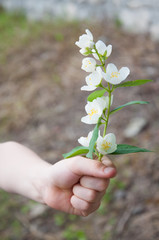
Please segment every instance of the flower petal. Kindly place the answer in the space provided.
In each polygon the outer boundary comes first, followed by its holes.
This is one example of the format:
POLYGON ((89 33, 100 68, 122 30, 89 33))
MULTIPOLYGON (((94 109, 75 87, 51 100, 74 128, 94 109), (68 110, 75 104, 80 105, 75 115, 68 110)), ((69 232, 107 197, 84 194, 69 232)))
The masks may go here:
POLYGON ((114 134, 112 133, 110 133, 106 135, 104 139, 107 140, 107 141, 112 143, 113 145, 116 141, 116 138, 114 134))
POLYGON ((105 107, 105 104, 103 99, 101 98, 103 97, 99 97, 95 99, 91 102, 93 106, 94 109, 95 107, 98 111, 98 115, 100 115, 101 116, 105 107))
POLYGON ((87 147, 89 146, 89 144, 86 138, 87 137, 80 137, 78 140, 78 141, 82 146, 87 147))
POLYGON ((96 124, 97 123, 100 116, 96 114, 94 114, 90 119, 90 116, 88 115, 81 118, 81 121, 87 124, 96 124))
POLYGON ((102 70, 100 66, 99 65, 96 69, 96 70, 101 77, 102 79, 102 70))
POLYGON ((104 55, 104 54, 107 49, 105 43, 102 41, 101 40, 97 41, 97 43, 95 45, 97 50, 99 54, 104 55))
POLYGON ((91 72, 95 71, 96 66, 96 62, 94 58, 92 58, 86 57, 88 58, 84 58, 82 61, 82 65, 81 69, 82 69, 87 72, 91 72))
POLYGON ((87 137, 89 141, 91 140, 93 133, 93 131, 91 131, 89 132, 87 137))
POLYGON ((97 141, 98 144, 101 145, 103 141, 103 139, 99 134, 97 141))
POLYGON ((81 145, 85 147, 89 147, 89 144, 93 134, 93 131, 91 131, 89 132, 87 137, 80 137, 78 140, 78 141, 81 145))
POLYGON ((105 102, 102 98, 99 98, 95 99, 91 102, 88 101, 85 107, 85 109, 88 115, 82 118, 81 121, 86 123, 89 124, 95 124, 97 123, 99 118, 102 114, 105 107, 105 102))
POLYGON ((89 38, 89 39, 93 41, 93 36, 89 29, 86 29, 85 31, 89 38))
POLYGON ((99 58, 95 50, 93 48, 92 53, 93 57, 97 60, 99 60, 99 58))
POLYGON ((92 91, 96 89, 98 87, 85 85, 82 87, 81 86, 81 90, 84 91, 92 91))
POLYGON ((112 133, 108 133, 110 134, 107 134, 104 138, 100 136, 99 138, 98 136, 97 143, 97 149, 100 153, 104 155, 107 154, 114 152, 117 148, 116 139, 115 135, 112 133))
POLYGON ((107 50, 106 58, 107 56, 108 58, 111 54, 112 50, 112 45, 108 45, 106 50, 107 50))
POLYGON ((125 67, 123 69, 122 67, 120 71, 119 72, 116 66, 115 65, 111 63, 112 64, 108 64, 107 66, 106 73, 102 73, 104 79, 108 82, 115 85, 118 84, 126 78, 123 78, 129 74, 129 69, 125 67))
POLYGON ((119 72, 120 74, 119 78, 120 78, 121 81, 125 80, 130 73, 130 71, 128 67, 122 67, 119 72))
POLYGON ((89 48, 93 48, 94 44, 93 40, 93 36, 91 32, 87 29, 86 30, 86 34, 84 34, 79 37, 79 41, 76 41, 75 43, 78 47, 83 48, 87 48, 87 47, 89 48))
POLYGON ((101 75, 96 71, 94 71, 94 72, 88 75, 85 80, 86 80, 86 83, 90 86, 95 86, 99 85, 99 84, 101 81, 101 75))
POLYGON ((118 72, 118 70, 116 66, 112 63, 109 63, 107 66, 106 70, 106 74, 112 75, 110 74, 113 72, 118 72))
POLYGON ((87 114, 93 109, 97 110, 99 107, 98 103, 96 103, 98 102, 93 100, 92 102, 87 102, 86 107, 85 105, 85 110, 87 113, 87 114))
POLYGON ((103 111, 106 107, 106 98, 108 97, 102 96, 104 97, 100 97, 96 98, 96 100, 98 103, 100 107, 102 112, 103 112, 103 111))

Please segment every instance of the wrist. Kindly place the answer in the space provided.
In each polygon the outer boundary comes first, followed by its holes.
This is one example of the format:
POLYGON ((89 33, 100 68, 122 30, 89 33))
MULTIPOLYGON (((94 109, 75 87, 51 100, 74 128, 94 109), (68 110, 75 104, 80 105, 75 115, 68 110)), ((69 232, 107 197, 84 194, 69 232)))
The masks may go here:
POLYGON ((48 163, 40 158, 39 156, 29 149, 18 143, 14 142, 7 142, 0 145, 1 158, 0 161, 0 187, 6 191, 22 195, 26 197, 39 202, 43 202, 42 193, 43 186, 45 185, 44 181, 46 181, 48 168, 52 165, 48 163))
POLYGON ((36 170, 31 173, 31 178, 30 183, 31 181, 32 194, 29 194, 33 196, 31 198, 36 201, 41 203, 45 203, 45 192, 49 182, 49 175, 51 164, 44 161, 43 162, 36 170))

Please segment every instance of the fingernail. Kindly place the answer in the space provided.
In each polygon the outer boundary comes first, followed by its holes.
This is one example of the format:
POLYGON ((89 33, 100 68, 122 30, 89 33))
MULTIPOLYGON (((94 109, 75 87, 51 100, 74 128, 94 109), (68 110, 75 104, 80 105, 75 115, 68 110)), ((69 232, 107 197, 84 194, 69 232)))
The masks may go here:
POLYGON ((113 173, 115 169, 111 167, 106 167, 104 170, 105 173, 108 174, 112 174, 113 173))

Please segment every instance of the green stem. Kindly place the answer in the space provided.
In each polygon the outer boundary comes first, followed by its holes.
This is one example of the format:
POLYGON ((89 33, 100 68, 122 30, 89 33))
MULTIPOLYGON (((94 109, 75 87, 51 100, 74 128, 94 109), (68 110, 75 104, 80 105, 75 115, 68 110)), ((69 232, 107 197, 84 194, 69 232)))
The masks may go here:
POLYGON ((109 99, 107 113, 105 125, 103 135, 103 137, 105 137, 108 124, 110 112, 111 100, 111 92, 110 85, 108 82, 109 94, 109 99))
POLYGON ((98 159, 100 162, 103 156, 100 152, 98 159))
POLYGON ((105 123, 106 122, 106 118, 105 120, 102 116, 101 121, 102 119, 105 123))
POLYGON ((95 153, 97 156, 98 158, 99 156, 99 154, 96 148, 95 149, 95 153))
MULTIPOLYGON (((104 115, 104 117, 106 117, 104 130, 103 137, 107 134, 106 133, 109 117, 110 112, 111 98, 111 92, 110 85, 108 82, 108 89, 102 86, 102 85, 101 83, 101 87, 105 89, 109 94, 109 102, 107 112, 107 116, 104 111, 103 113, 104 115)), ((94 48, 102 65, 104 72, 106 72, 105 63, 99 54, 95 46, 94 47, 94 48)), ((100 162, 103 156, 100 152, 99 154, 98 159, 100 162)))
POLYGON ((98 85, 98 86, 104 89, 108 92, 109 92, 109 89, 104 87, 101 83, 98 85))
POLYGON ((105 73, 106 73, 106 69, 104 64, 103 68, 105 73))
POLYGON ((105 67, 105 61, 104 63, 96 48, 94 44, 94 48, 96 52, 96 54, 97 54, 100 61, 102 65, 101 65, 104 69, 105 67))

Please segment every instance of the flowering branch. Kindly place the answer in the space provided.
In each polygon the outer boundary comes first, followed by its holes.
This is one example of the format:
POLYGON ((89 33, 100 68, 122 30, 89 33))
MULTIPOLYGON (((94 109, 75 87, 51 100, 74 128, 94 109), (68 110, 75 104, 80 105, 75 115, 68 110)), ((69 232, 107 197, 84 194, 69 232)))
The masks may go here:
POLYGON ((125 144, 116 144, 116 136, 112 133, 107 133, 107 131, 110 115, 129 105, 136 104, 146 104, 149 102, 141 101, 132 101, 111 110, 111 106, 113 102, 113 96, 112 94, 116 88, 123 87, 138 86, 146 83, 152 80, 142 80, 128 81, 124 83, 120 83, 127 78, 130 73, 129 67, 122 67, 119 71, 113 63, 109 63, 106 67, 106 62, 112 51, 112 45, 105 46, 105 43, 100 40, 94 43, 92 33, 87 29, 85 34, 79 37, 79 41, 75 43, 80 49, 80 53, 86 57, 82 60, 82 65, 81 69, 90 74, 85 78, 86 84, 80 89, 83 91, 94 91, 88 96, 87 101, 85 108, 87 115, 81 118, 81 122, 88 124, 96 124, 95 129, 89 132, 87 137, 79 137, 78 142, 83 146, 79 146, 75 148, 68 153, 63 155, 66 158, 78 155, 87 153, 86 157, 91 158, 96 155, 101 162, 103 155, 110 154, 123 154, 135 152, 150 152, 148 149, 140 148, 125 144), (104 124, 104 128, 102 136, 101 136, 99 128, 104 124), (88 55, 92 55, 94 57, 87 57, 88 55), (104 93, 108 93, 107 97, 104 93), (99 90, 95 89, 99 88, 99 90), (96 62, 99 61, 100 63, 96 62))

